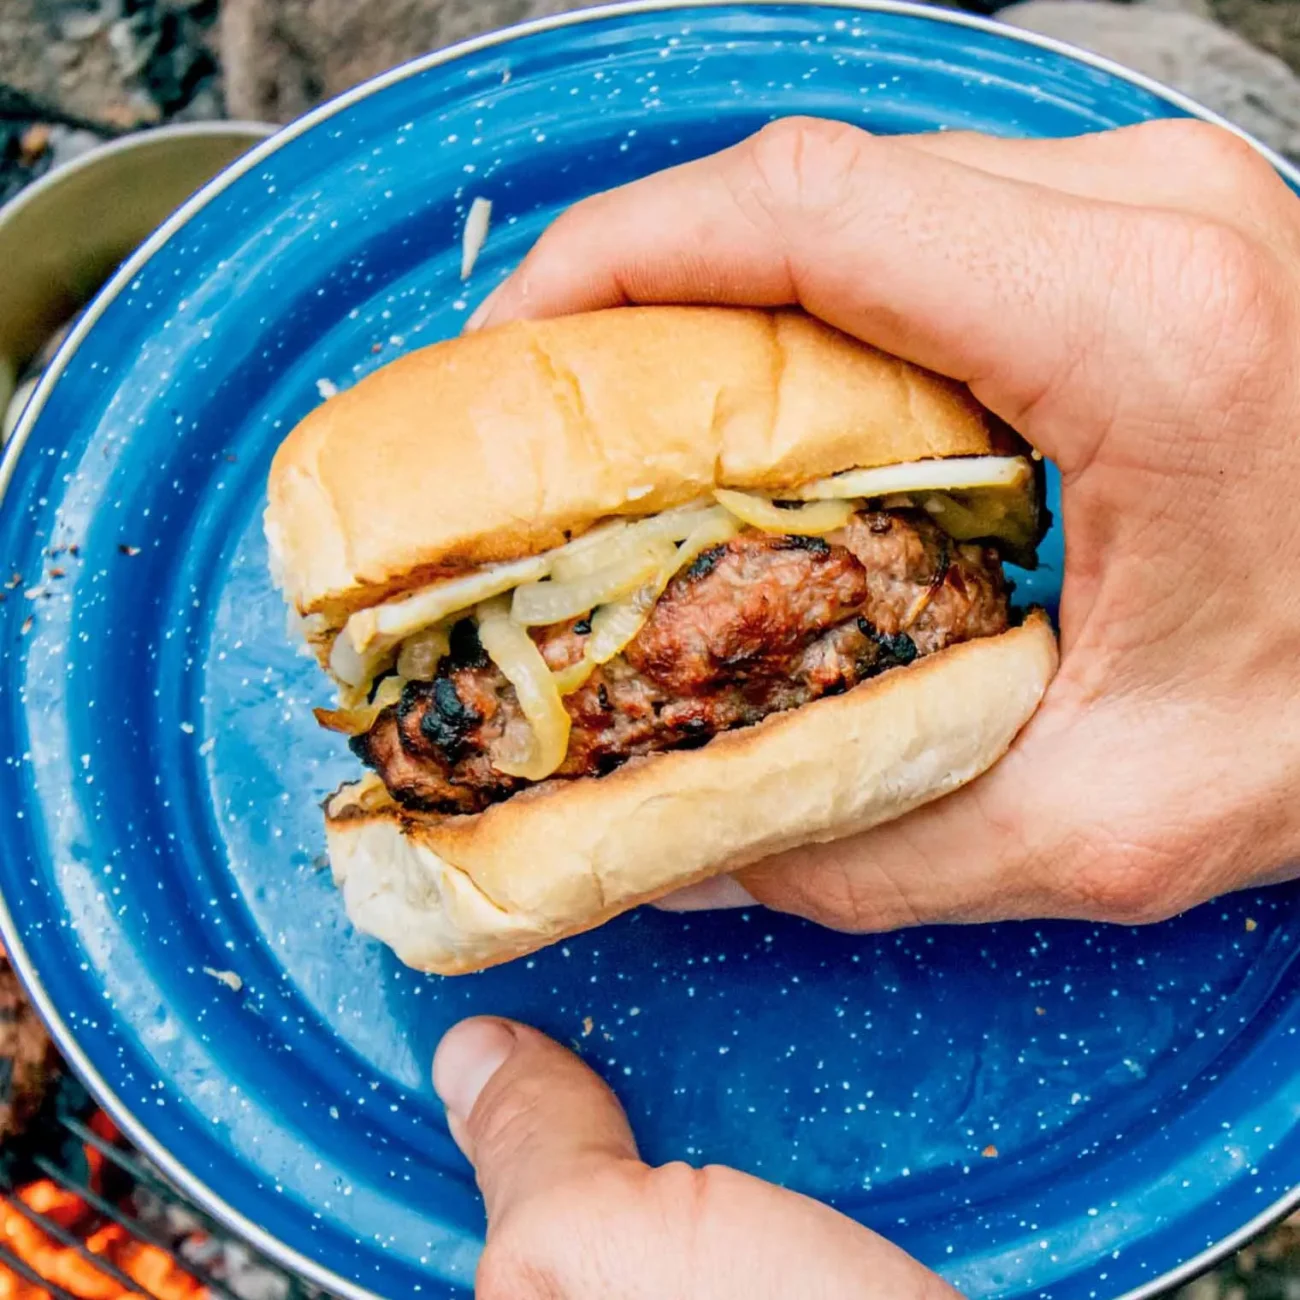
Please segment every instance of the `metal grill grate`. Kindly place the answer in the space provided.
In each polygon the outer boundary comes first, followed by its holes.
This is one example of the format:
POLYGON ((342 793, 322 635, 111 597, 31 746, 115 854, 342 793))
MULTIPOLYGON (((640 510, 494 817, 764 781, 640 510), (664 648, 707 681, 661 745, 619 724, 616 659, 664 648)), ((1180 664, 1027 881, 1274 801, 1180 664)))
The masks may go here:
MULTIPOLYGON (((132 1293, 147 1297, 151 1295, 143 1287, 109 1260, 91 1251, 83 1240, 48 1217, 28 1207, 11 1184, 0 1184, 0 1200, 61 1245, 71 1249, 82 1259, 132 1293)), ((30 1282, 49 1290, 61 1300, 70 1297, 71 1293, 49 1280, 44 1278, 6 1246, 0 1246, 0 1261, 30 1282)))
POLYGON ((13 1233, 0 1234, 0 1266, 55 1300, 101 1300, 102 1296, 124 1294, 144 1300, 178 1300, 176 1286, 154 1287, 126 1269, 102 1247, 95 1249, 91 1241, 115 1224, 132 1247, 148 1247, 162 1254, 191 1285, 182 1288, 190 1295, 209 1300, 319 1300, 323 1294, 263 1259, 178 1193, 145 1159, 120 1140, 109 1140, 87 1122, 92 1107, 86 1105, 69 1114, 69 1088, 80 1094, 80 1087, 69 1079, 59 1090, 63 1096, 22 1139, 23 1153, 0 1169, 0 1207, 46 1234, 51 1251, 68 1251, 91 1270, 86 1283, 74 1289, 42 1273, 38 1260, 18 1254, 13 1233), (72 1226, 32 1205, 21 1193, 42 1178, 81 1203, 72 1226), (94 1151, 102 1158, 97 1175, 85 1159, 69 1155, 94 1151))

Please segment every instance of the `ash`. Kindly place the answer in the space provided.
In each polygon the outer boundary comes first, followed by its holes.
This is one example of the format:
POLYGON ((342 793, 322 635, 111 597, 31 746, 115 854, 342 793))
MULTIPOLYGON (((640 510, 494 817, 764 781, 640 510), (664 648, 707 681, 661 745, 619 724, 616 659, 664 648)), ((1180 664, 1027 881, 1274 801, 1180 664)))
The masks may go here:
POLYGON ((228 1237, 213 1227, 210 1221, 178 1201, 167 1198, 143 1186, 137 1186, 130 1197, 130 1208, 141 1225, 164 1241, 170 1242, 182 1260, 192 1264, 227 1289, 240 1300, 300 1300, 304 1297, 323 1297, 323 1293, 308 1287, 262 1259, 249 1247, 228 1237))

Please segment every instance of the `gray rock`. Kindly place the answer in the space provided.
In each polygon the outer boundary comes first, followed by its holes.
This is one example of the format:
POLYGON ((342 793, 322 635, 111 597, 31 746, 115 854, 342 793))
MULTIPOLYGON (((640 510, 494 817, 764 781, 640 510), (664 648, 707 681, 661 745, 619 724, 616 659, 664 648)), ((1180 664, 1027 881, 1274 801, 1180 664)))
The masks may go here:
POLYGON ((98 10, 73 10, 61 17, 58 23, 60 34, 65 41, 80 42, 91 39, 107 27, 111 20, 105 11, 98 10))
POLYGON ((1300 161, 1300 79, 1279 59, 1260 50, 1213 21, 1171 6, 1170 0, 1133 6, 1102 0, 1028 0, 1000 11, 999 18, 1005 22, 1091 50, 1185 93, 1290 158, 1300 161))
POLYGON ((1212 1275, 1199 1279, 1175 1294, 1174 1300, 1220 1300, 1225 1293, 1220 1285, 1220 1279, 1212 1275))
POLYGON ((108 30, 109 45, 116 59, 120 75, 128 82, 132 81, 142 73, 155 53, 159 39, 157 26, 149 22, 146 14, 138 14, 128 18, 122 18, 112 23, 108 30))
POLYGON ((1137 0, 1144 9, 1162 9, 1166 13, 1193 13, 1198 18, 1214 18, 1214 11, 1210 6, 1210 0, 1137 0))
POLYGON ((63 126, 56 126, 51 129, 48 147, 51 155, 51 167, 57 168, 90 151, 102 143, 100 137, 88 131, 71 129, 63 126))
POLYGON ((1138 0, 1144 7, 1150 9, 1168 12, 1178 12, 1187 13, 1207 19, 1213 19, 1213 13, 1208 0, 1138 0))
POLYGON ((94 23, 88 20, 79 28, 75 20, 72 29, 80 32, 80 40, 67 39, 61 30, 60 17, 82 17, 92 12, 89 6, 56 5, 49 0, 0 0, 0 85, 31 96, 70 117, 115 127, 132 127, 157 120, 157 109, 142 113, 137 103, 131 99, 129 79, 123 76, 108 37, 108 27, 121 8, 120 0, 107 0, 97 7, 94 23), (101 13, 106 22, 97 21, 101 13))
POLYGON ((171 115, 170 120, 183 122, 220 120, 226 116, 224 103, 218 87, 215 81, 209 81, 194 92, 188 103, 171 115))
POLYGON ((79 41, 73 40, 64 40, 51 43, 46 52, 46 56, 52 68, 61 72, 75 68, 82 62, 83 48, 79 41))
POLYGON ((399 63, 462 39, 537 17, 579 8, 592 0, 365 0, 224 0, 221 18, 221 60, 224 72, 226 105, 232 117, 284 122, 320 101, 399 63))

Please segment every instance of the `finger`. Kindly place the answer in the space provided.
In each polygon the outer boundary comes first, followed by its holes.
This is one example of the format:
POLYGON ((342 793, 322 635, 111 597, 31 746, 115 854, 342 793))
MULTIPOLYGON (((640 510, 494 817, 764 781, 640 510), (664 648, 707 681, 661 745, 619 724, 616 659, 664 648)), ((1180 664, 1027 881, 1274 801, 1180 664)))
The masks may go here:
MULTIPOLYGON (((721 154, 676 168, 579 204, 552 226, 490 306, 487 323, 636 302, 723 302, 764 306, 795 302, 857 337, 970 384, 985 404, 1015 425, 1086 358, 1088 373, 1077 380, 1113 384, 1141 347, 1133 335, 1148 329, 1153 237, 1135 210, 997 176, 899 141, 875 137, 837 123, 786 121, 721 154)), ((1096 427, 1082 433, 1075 419, 1054 419, 1027 433, 1067 471, 1091 457, 1096 427)))
POLYGON ((539 319, 580 311, 647 302, 713 302, 774 307, 795 301, 795 289, 774 230, 766 217, 746 215, 730 184, 745 144, 593 196, 565 211, 543 234, 518 269, 492 292, 466 323, 469 329, 485 328, 515 319, 539 319), (590 259, 573 257, 583 241, 599 235, 590 259))
POLYGON ((1066 139, 1011 139, 964 131, 939 132, 899 137, 912 148, 1013 181, 1040 186, 1079 197, 1129 205, 1200 213, 1272 238, 1283 227, 1269 201, 1286 187, 1271 165, 1249 143, 1224 128, 1191 120, 1148 123, 1066 139), (1190 165, 1188 154, 1192 153, 1200 165, 1190 165))
MULTIPOLYGON (((665 896, 653 905, 661 911, 686 912, 760 906, 810 919, 831 928, 853 932, 878 932, 919 924, 1004 920, 1052 913, 1067 906, 1056 888, 1057 874, 1037 866, 1038 859, 1054 855, 1036 850, 1027 840, 1034 819, 1023 775, 1005 774, 999 766, 979 782, 896 821, 843 840, 802 846, 776 855, 731 876, 716 877, 665 896)), ((1015 752, 1003 759, 1003 766, 1023 767, 1023 758, 1015 752)))
MULTIPOLYGON (((796 1297, 815 1300, 961 1300, 956 1291, 894 1245, 829 1206, 730 1169, 714 1166, 695 1171, 680 1165, 654 1171, 648 1182, 649 1195, 659 1206, 648 1222, 673 1224, 671 1252, 680 1263, 675 1286, 660 1277, 635 1295, 650 1297, 707 1297, 711 1300, 772 1300, 796 1297)), ((632 1290, 609 1286, 591 1291, 592 1296, 630 1298, 632 1290)), ((645 1234, 647 1219, 629 1225, 629 1236, 645 1234)))
MULTIPOLYGON (((1088 852, 1077 809, 1115 804, 1100 784, 1115 764, 1094 760, 1095 730, 1078 724, 1078 695, 1066 670, 1056 678, 1042 707, 999 762, 973 783, 896 820, 844 839, 792 848, 728 876, 714 878, 661 898, 656 906, 672 912, 760 905, 848 932, 881 932, 919 924, 984 922, 1033 917, 1087 916, 1098 901, 1087 893, 1089 865, 1081 862, 1088 852)), ((1101 749, 1113 744, 1113 735, 1102 728, 1101 749)))
MULTIPOLYGON (((1268 202, 1286 189, 1270 164, 1246 141, 1226 129, 1193 120, 1153 122, 1065 139, 1011 139, 958 130, 893 137, 890 143, 1008 180, 1082 198, 1132 205, 1201 212, 1274 236, 1280 229, 1268 202)), ((592 223, 569 216, 563 243, 555 234, 519 272, 494 290, 469 319, 469 330, 519 317, 538 317, 635 301, 662 301, 653 284, 641 285, 657 268, 638 268, 649 256, 643 237, 655 224, 650 204, 670 217, 670 228, 683 232, 672 248, 675 258, 690 252, 701 269, 688 266, 678 275, 687 290, 707 290, 716 249, 694 245, 685 228, 709 227, 737 196, 713 174, 726 160, 753 148, 752 139, 732 150, 661 173, 579 204, 578 211, 592 213, 592 223), (546 257, 559 262, 562 248, 574 248, 598 216, 624 254, 624 264, 587 267, 581 276, 566 274, 557 282, 544 274, 546 257), (694 201, 671 212, 670 196, 694 201)), ((783 287, 771 288, 772 303, 787 301, 783 287)), ((765 295, 757 290, 743 301, 762 306, 765 295)), ((675 278, 671 267, 662 272, 665 280, 675 278)))
POLYGON ((660 910, 675 912, 727 909, 754 906, 756 901, 733 876, 722 875, 683 888, 655 901, 652 906, 660 910))
POLYGON ((1049 914, 1068 906, 1058 888, 1059 874, 1050 866, 1029 869, 1045 857, 1063 865, 1067 855, 1034 840, 1041 824, 1060 826, 1060 818, 1040 815, 1051 796, 1033 794, 1043 788, 1043 777, 1030 787, 1027 773, 1042 764, 1060 763, 1050 742, 1032 729, 1001 762, 977 782, 893 822, 842 840, 806 845, 777 854, 731 876, 716 877, 667 895, 654 905, 661 910, 679 912, 764 906, 849 932, 874 932, 936 922, 990 921, 1049 914))
MULTIPOLYGON (((1097 701, 1086 681, 1072 681, 1065 665, 1041 709, 1006 755, 978 780, 895 821, 837 843, 801 847, 738 872, 740 883, 762 904, 850 932, 881 931, 928 923, 964 923, 1036 918, 1063 918, 1138 924, 1160 920, 1263 874, 1270 859, 1264 819, 1233 816, 1230 791, 1241 774, 1206 781, 1203 771, 1191 774, 1180 751, 1186 736, 1186 704, 1146 692, 1097 701)), ((1234 714, 1209 710, 1198 723, 1209 734, 1231 735, 1234 714)))
POLYGON ((986 922, 1071 913, 1068 889, 1061 888, 1066 856, 1034 850, 1025 838, 1033 820, 1026 791, 991 773, 978 788, 959 791, 892 823, 838 841, 803 846, 777 854, 731 876, 720 876, 669 894, 652 904, 658 910, 680 913, 761 906, 814 921, 829 928, 855 933, 882 932, 920 924, 986 922))
POLYGON ((440 1043, 433 1061, 433 1086, 446 1107, 453 1134, 474 1166, 487 1208, 489 1226, 523 1202, 546 1195, 547 1189, 598 1168, 603 1162, 637 1160, 636 1145, 622 1108, 608 1087, 572 1054, 532 1028, 502 1020, 477 1017, 454 1026, 440 1043))
POLYGON ((1047 704, 1001 761, 976 781, 897 820, 840 841, 791 849, 737 873, 739 884, 761 904, 851 932, 880 932, 919 924, 983 922, 1012 919, 1087 914, 1091 901, 1081 892, 1088 878, 1076 807, 1090 807, 1087 768, 1082 773, 1069 746, 1078 729, 1066 722, 1067 710, 1047 704))
POLYGON ((1038 885, 1023 848, 1008 831, 1000 814, 1002 784, 995 776, 978 792, 968 788, 885 826, 824 845, 811 845, 784 852, 738 873, 738 882, 759 904, 836 929, 856 933, 883 932, 921 924, 987 922, 1054 913, 1049 903, 1037 907, 1025 894, 1025 884, 1038 885))

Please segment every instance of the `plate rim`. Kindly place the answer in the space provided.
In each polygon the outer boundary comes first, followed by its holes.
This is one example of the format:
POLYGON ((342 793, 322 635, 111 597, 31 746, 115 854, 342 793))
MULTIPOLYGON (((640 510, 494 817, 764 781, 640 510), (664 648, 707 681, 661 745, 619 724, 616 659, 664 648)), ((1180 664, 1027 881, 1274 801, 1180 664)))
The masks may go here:
MULTIPOLYGON (((1124 65, 1066 42, 979 15, 940 8, 913 0, 622 0, 535 19, 476 36, 407 61, 353 87, 290 122, 247 151, 192 195, 127 258, 88 306, 55 355, 30 398, 0 458, 0 507, 4 502, 24 446, 57 381, 88 332, 148 261, 205 206, 286 144, 378 92, 445 63, 531 35, 632 14, 706 8, 787 6, 892 14, 988 33, 1070 59, 1137 87, 1191 116, 1227 129, 1255 148, 1299 192, 1300 169, 1243 129, 1188 96, 1124 65)), ((9 960, 64 1058, 97 1102, 140 1150, 189 1198, 226 1228, 281 1267, 344 1300, 390 1300, 334 1272, 256 1224, 216 1193, 155 1138, 82 1051, 69 1025, 47 994, 5 899, 0 894, 0 932, 9 960)), ((1300 1206, 1299 1182, 1243 1225, 1165 1273, 1119 1295, 1113 1300, 1152 1300, 1206 1272, 1300 1206)))

